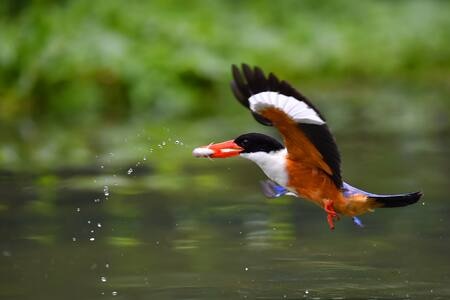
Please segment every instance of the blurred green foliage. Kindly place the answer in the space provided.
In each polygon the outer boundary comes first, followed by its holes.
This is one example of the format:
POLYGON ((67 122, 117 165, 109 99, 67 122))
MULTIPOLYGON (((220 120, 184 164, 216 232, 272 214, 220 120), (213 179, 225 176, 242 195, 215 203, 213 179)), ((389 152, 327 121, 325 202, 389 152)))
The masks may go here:
POLYGON ((9 0, 0 2, 0 133, 4 142, 0 152, 0 162, 26 161, 35 146, 45 145, 44 153, 67 153, 77 149, 78 153, 66 155, 74 160, 85 160, 87 153, 95 151, 98 136, 91 133, 112 125, 123 126, 126 122, 139 123, 136 128, 151 128, 164 126, 184 128, 184 122, 203 122, 207 117, 227 116, 232 118, 238 108, 231 98, 228 86, 230 64, 243 62, 260 65, 266 70, 273 71, 304 89, 335 122, 337 130, 359 123, 361 119, 379 122, 379 115, 392 114, 395 121, 382 126, 393 128, 447 128, 450 106, 448 99, 450 94, 450 1, 278 1, 185 1, 24 1, 9 0), (52 143, 60 150, 51 152, 52 143))

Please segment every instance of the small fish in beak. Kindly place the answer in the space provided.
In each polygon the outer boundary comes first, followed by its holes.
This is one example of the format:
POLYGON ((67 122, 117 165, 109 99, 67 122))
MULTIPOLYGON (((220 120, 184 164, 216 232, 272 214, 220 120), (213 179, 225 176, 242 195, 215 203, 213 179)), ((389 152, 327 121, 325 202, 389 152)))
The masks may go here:
POLYGON ((211 144, 207 146, 204 146, 196 148, 192 151, 193 156, 197 157, 220 158, 226 158, 236 156, 240 154, 244 149, 235 143, 234 140, 224 142, 215 144, 211 144))

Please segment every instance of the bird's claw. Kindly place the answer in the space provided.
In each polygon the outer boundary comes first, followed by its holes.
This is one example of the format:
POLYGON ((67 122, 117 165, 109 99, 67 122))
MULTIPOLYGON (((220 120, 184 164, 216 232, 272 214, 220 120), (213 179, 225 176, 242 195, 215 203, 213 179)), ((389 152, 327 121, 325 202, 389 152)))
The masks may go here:
POLYGON ((338 221, 340 218, 339 216, 334 209, 333 202, 332 200, 328 200, 325 202, 324 209, 327 214, 327 221, 329 225, 330 230, 332 230, 335 228, 334 221, 338 221))

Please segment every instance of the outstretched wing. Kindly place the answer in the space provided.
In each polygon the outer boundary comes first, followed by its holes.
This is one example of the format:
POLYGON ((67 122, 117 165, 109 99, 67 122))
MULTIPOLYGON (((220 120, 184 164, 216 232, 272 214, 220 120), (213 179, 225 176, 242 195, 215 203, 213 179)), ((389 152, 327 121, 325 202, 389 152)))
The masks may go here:
POLYGON ((340 156, 334 139, 328 128, 325 119, 309 100, 285 81, 280 80, 271 72, 267 77, 259 67, 250 68, 247 64, 242 64, 242 72, 236 65, 232 66, 233 79, 231 86, 234 95, 241 104, 250 109, 255 119, 263 125, 274 126, 279 130, 282 135, 289 154, 290 159, 322 170, 329 175, 338 188, 342 188, 342 182, 340 168, 340 156))

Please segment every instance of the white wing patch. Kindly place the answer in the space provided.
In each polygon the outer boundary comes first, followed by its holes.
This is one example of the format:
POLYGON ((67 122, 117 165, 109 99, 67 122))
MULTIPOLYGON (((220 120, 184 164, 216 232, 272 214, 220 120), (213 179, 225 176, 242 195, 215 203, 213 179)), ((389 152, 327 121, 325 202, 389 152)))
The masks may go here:
POLYGON ((321 119, 319 115, 309 106, 304 102, 293 97, 284 95, 279 93, 270 91, 265 91, 252 96, 249 99, 250 109, 254 112, 258 113, 266 108, 271 107, 276 108, 284 112, 294 120, 299 123, 313 124, 320 125, 325 124, 325 121, 321 119))

